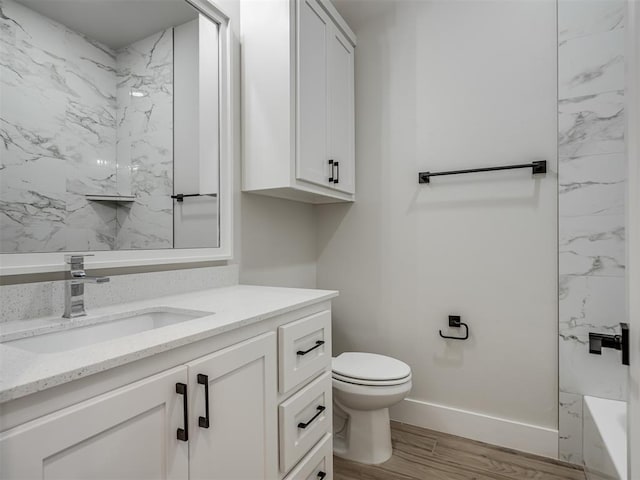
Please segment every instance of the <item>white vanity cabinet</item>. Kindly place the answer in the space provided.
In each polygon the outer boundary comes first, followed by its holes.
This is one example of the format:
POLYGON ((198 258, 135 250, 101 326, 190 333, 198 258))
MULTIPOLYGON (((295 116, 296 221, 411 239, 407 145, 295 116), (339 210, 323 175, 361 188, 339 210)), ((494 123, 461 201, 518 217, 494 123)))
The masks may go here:
POLYGON ((276 371, 276 333, 269 333, 262 336, 225 349, 189 363, 190 418, 191 434, 189 441, 189 470, 191 479, 261 479, 274 478, 277 469, 276 454, 277 425, 273 413, 276 407, 277 378, 276 371))
MULTIPOLYGON (((278 328, 279 360, 279 379, 280 403, 278 408, 279 430, 279 457, 280 473, 285 474, 298 464, 297 470, 304 471, 310 467, 301 467, 315 461, 318 466, 317 457, 309 452, 326 437, 331 445, 332 421, 331 343, 331 313, 327 309, 283 325, 278 328)), ((312 478, 332 479, 332 471, 326 467, 332 465, 329 460, 324 460, 312 478)), ((286 478, 307 478, 290 475, 286 478)))
POLYGON ((263 321, 89 376, 0 405, 0 479, 180 479, 243 480, 317 478, 332 479, 331 440, 331 304, 325 300, 263 321))
POLYGON ((243 53, 242 57, 243 77, 243 190, 273 196, 314 203, 329 203, 355 200, 354 63, 355 36, 335 9, 329 0, 275 0, 271 1, 243 0, 241 6, 243 53))
POLYGON ((1 467, 2 478, 87 479, 210 479, 214 480, 275 478, 277 469, 276 456, 277 427, 275 417, 277 384, 276 373, 276 334, 269 333, 222 350, 170 370, 30 422, 0 437, 1 467))
POLYGON ((188 445, 177 439, 177 428, 183 427, 183 405, 176 393, 176 385, 187 383, 187 368, 183 366, 172 369, 29 422, 0 435, 0 476, 3 480, 24 479, 183 479, 188 478, 188 445))

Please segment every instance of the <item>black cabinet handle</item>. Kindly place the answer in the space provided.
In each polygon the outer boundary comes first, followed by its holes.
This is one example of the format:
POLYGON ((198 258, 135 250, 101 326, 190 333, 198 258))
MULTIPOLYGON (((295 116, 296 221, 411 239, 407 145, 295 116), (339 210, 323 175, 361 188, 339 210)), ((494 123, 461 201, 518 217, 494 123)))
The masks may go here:
POLYGON ((176 383, 176 393, 182 395, 183 395, 183 418, 184 428, 177 428, 177 439, 186 442, 188 441, 188 406, 187 389, 187 385, 183 383, 176 383))
POLYGON ((336 175, 334 181, 335 184, 339 183, 339 163, 340 162, 336 161, 334 163, 336 170, 336 175))
POLYGON ((330 175, 328 180, 330 184, 334 182, 334 162, 332 159, 328 161, 330 169, 330 175))
POLYGON ((209 411, 209 387, 208 376, 203 374, 197 374, 197 383, 204 386, 205 398, 205 417, 199 415, 198 423, 200 427, 205 428, 210 428, 209 411))
POLYGON ((316 408, 317 412, 312 418, 305 423, 306 422, 301 422, 297 425, 298 427, 299 428, 304 429, 308 427, 313 421, 317 419, 326 408, 325 406, 319 406, 316 408))
POLYGON ((307 354, 319 347, 325 343, 324 341, 319 340, 317 341, 316 341, 314 346, 308 349, 303 351, 301 350, 299 350, 296 352, 297 354, 302 356, 307 354))
POLYGON ((320 480, 324 479, 326 477, 326 473, 322 471, 320 471, 319 473, 318 471, 317 478, 320 480))

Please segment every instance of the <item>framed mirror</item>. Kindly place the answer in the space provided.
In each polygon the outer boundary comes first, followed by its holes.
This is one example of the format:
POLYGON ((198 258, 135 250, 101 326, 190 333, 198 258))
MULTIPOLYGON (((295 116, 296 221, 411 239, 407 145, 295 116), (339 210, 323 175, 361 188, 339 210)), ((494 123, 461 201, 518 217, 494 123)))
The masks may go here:
POLYGON ((107 267, 229 259, 231 255, 231 59, 228 18, 208 0, 0 0, 2 37, 0 45, 0 133, 2 137, 0 167, 0 271, 3 275, 62 270, 64 253, 95 253, 94 266, 107 267))

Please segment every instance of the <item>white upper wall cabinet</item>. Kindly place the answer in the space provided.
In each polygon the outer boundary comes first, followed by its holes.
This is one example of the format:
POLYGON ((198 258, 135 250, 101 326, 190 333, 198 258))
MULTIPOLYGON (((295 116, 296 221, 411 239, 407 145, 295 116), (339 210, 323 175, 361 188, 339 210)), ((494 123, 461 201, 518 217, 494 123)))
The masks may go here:
POLYGON ((298 119, 298 144, 296 172, 296 178, 324 186, 329 185, 328 156, 328 129, 329 125, 328 84, 328 41, 331 29, 331 20, 316 0, 301 0, 299 4, 298 21, 298 103, 297 107, 298 119))
POLYGON ((328 0, 241 0, 242 33, 243 151, 243 191, 313 203, 328 203, 355 200, 354 63, 355 36, 328 0))
POLYGON ((328 92, 329 124, 328 128, 329 154, 334 163, 339 162, 335 166, 335 180, 334 188, 351 194, 355 194, 355 177, 354 90, 354 48, 348 38, 335 28, 330 32, 328 58, 329 62, 328 77, 328 92))

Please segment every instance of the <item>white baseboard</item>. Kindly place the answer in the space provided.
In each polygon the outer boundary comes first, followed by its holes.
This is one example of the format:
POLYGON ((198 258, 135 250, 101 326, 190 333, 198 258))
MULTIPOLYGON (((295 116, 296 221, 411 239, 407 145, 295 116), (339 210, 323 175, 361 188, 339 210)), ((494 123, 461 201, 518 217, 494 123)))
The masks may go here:
POLYGON ((487 443, 556 459, 558 458, 558 430, 538 426, 431 403, 407 398, 390 409, 390 415, 393 420, 487 443))

